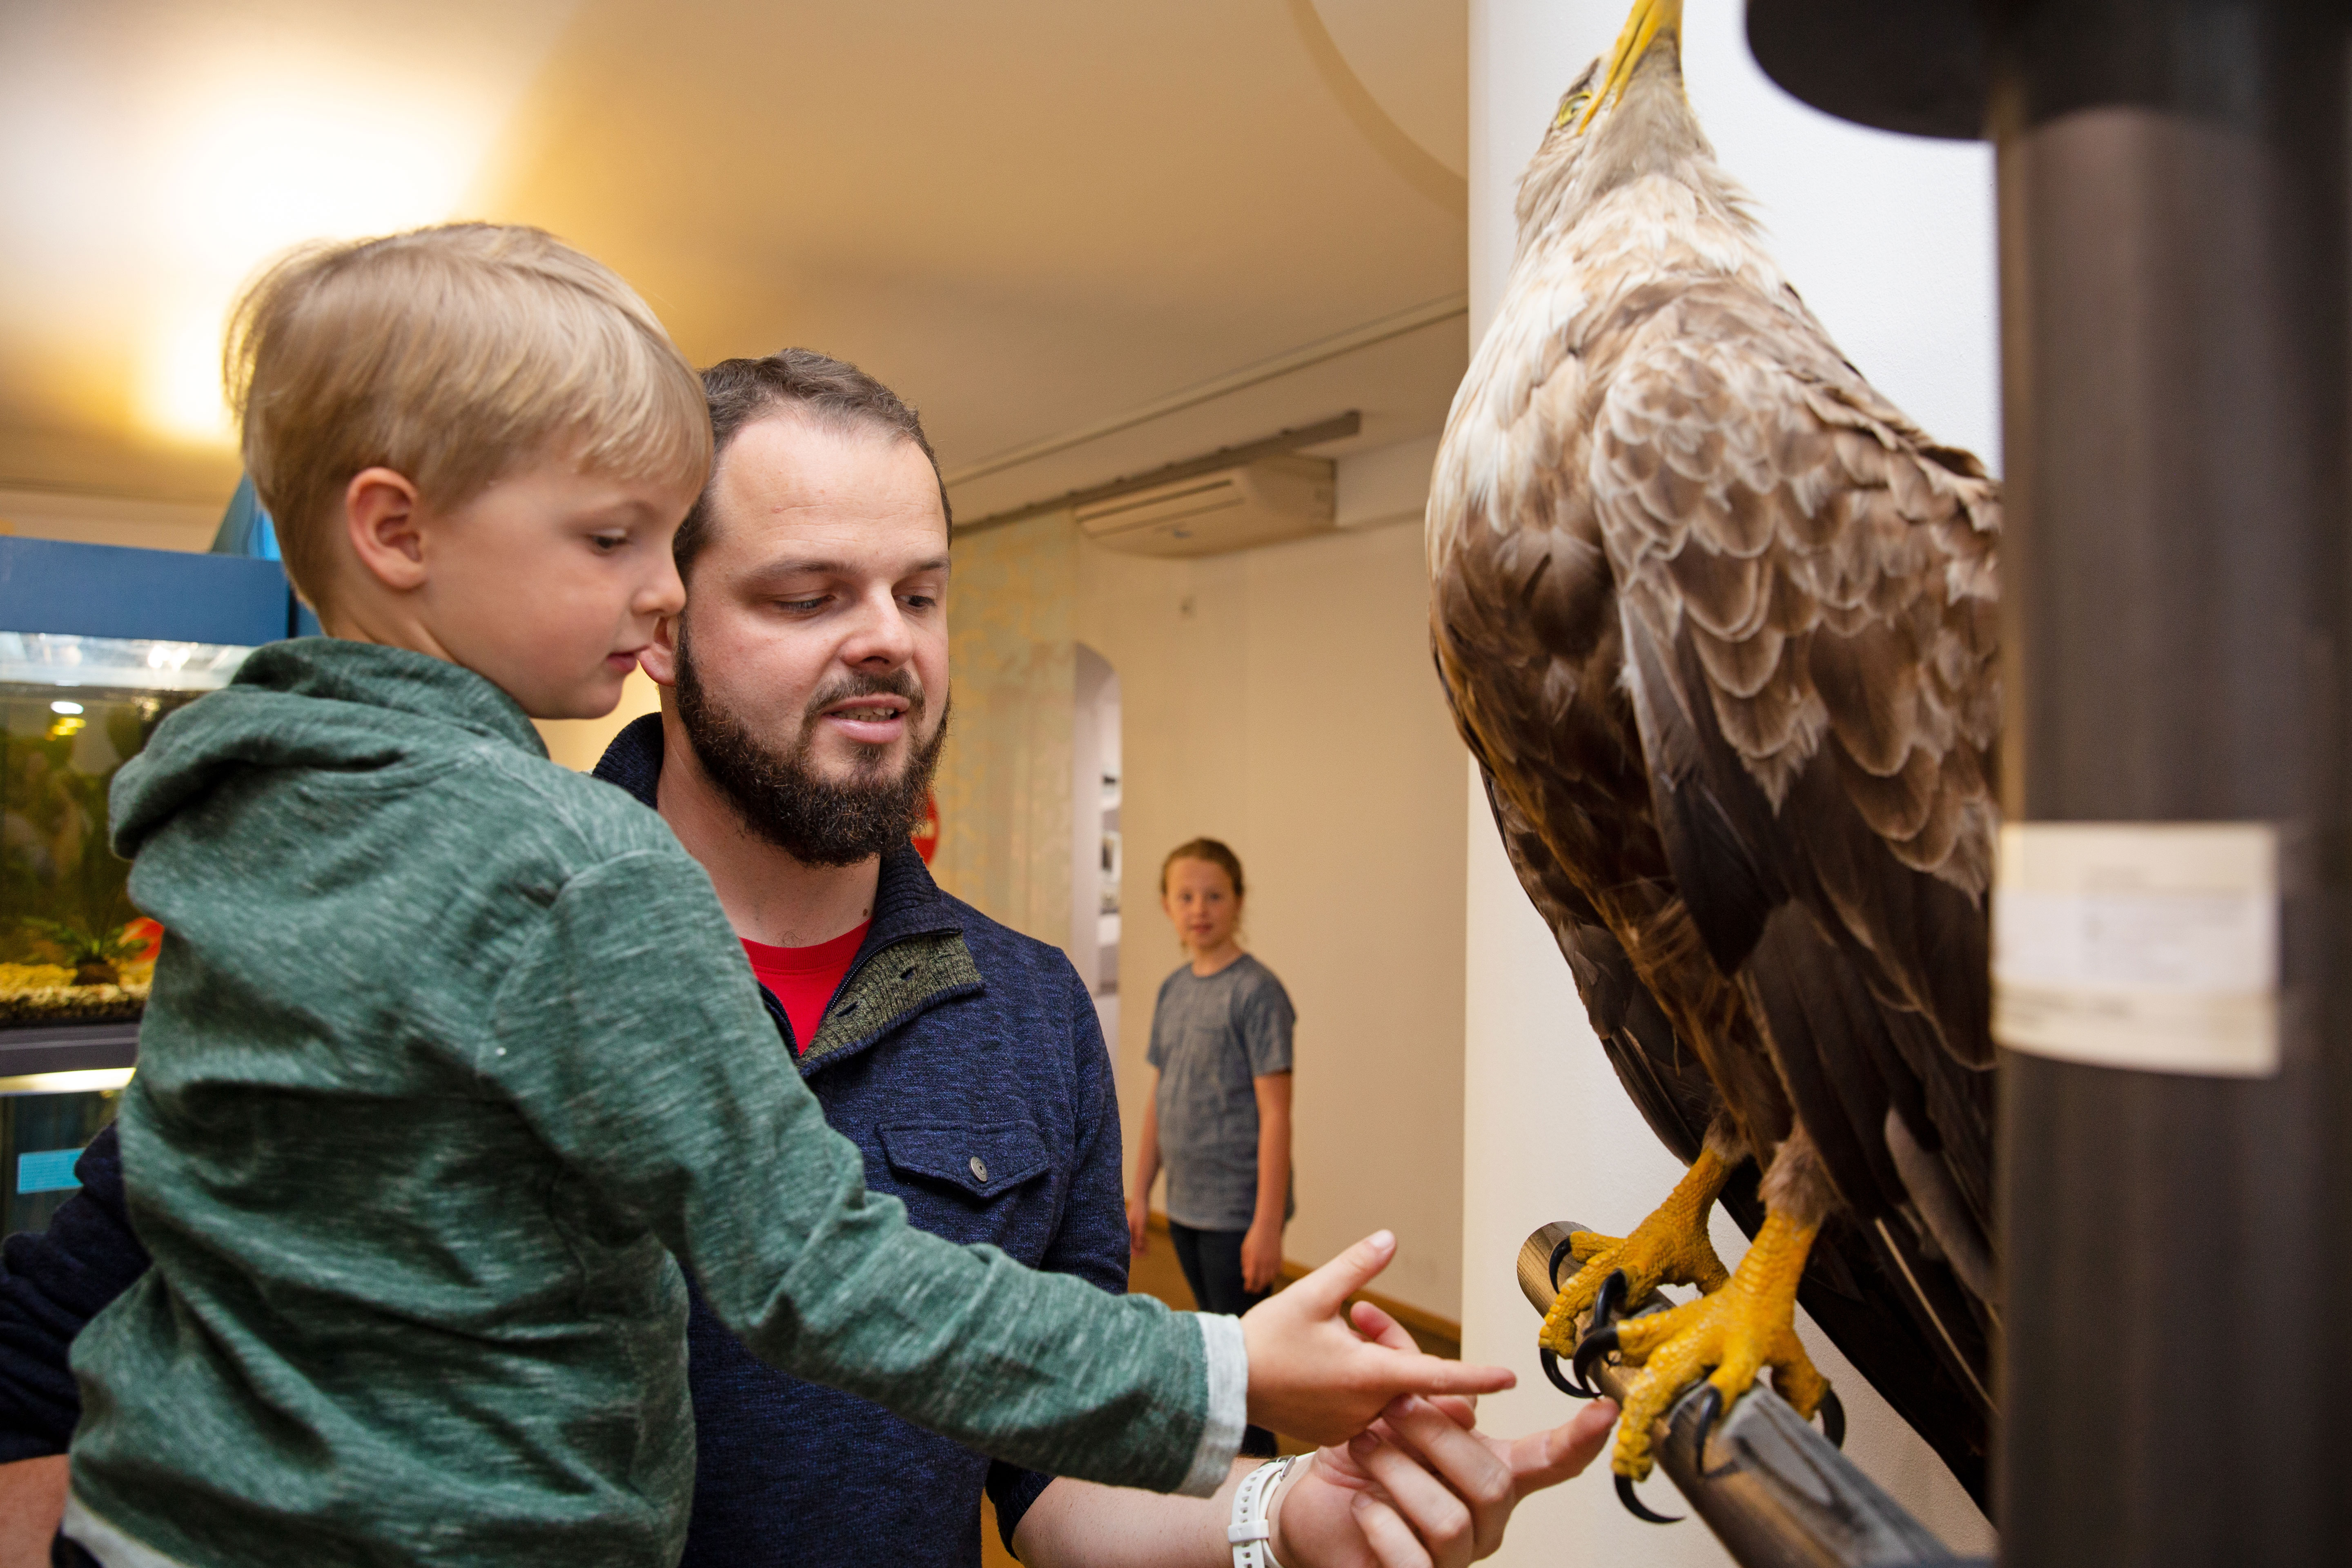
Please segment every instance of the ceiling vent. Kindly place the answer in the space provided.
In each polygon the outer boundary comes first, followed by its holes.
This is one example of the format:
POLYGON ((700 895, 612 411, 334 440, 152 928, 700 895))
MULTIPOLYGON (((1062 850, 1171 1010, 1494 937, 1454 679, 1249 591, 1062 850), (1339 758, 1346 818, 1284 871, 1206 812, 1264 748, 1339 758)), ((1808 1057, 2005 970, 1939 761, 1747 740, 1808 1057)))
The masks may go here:
POLYGON ((1334 464, 1327 459, 1280 455, 1082 504, 1073 510, 1084 534, 1114 552, 1160 557, 1190 557, 1236 551, 1331 530, 1334 526, 1334 464))

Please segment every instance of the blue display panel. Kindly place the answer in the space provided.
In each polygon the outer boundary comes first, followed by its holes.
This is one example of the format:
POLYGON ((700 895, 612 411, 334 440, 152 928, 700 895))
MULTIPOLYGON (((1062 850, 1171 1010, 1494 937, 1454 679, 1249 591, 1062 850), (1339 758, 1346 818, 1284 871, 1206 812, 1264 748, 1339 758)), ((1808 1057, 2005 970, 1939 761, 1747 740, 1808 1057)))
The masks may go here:
POLYGON ((281 567, 276 561, 0 536, 0 631, 26 634, 62 634, 250 647, 283 638, 290 632, 294 602, 281 567))

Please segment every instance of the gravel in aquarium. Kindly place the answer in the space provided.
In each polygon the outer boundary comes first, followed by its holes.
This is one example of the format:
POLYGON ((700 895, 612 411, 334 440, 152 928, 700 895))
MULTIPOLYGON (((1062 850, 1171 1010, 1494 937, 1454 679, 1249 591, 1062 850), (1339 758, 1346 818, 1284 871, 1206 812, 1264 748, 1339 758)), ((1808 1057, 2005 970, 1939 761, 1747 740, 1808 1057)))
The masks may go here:
POLYGON ((0 1026, 136 1019, 143 1010, 152 984, 152 963, 122 964, 119 984, 77 984, 74 970, 59 964, 0 963, 0 1026))

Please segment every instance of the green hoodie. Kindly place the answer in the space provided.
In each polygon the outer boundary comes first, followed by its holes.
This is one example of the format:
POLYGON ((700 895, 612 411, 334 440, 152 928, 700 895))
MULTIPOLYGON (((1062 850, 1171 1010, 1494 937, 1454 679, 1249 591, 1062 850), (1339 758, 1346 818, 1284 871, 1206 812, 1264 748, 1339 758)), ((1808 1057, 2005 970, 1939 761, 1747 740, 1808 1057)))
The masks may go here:
POLYGON ((898 1200, 864 1190, 862 1162, 791 1068, 707 877, 658 819, 618 789, 550 763, 525 714, 482 677, 426 656, 328 638, 258 650, 232 686, 171 716, 113 785, 114 834, 137 903, 168 929, 120 1131, 131 1219, 155 1266, 75 1342, 85 1411, 71 1456, 75 1509, 148 1551, 190 1564, 674 1564, 682 1548, 695 1460, 685 1370, 683 1262, 722 1321, 778 1368, 859 1394, 959 1441, 1034 1469, 1167 1490, 1220 1478, 1229 1454, 1207 1454, 1211 1378, 1229 1387, 1230 1354, 1190 1318, 908 1228, 898 1200))

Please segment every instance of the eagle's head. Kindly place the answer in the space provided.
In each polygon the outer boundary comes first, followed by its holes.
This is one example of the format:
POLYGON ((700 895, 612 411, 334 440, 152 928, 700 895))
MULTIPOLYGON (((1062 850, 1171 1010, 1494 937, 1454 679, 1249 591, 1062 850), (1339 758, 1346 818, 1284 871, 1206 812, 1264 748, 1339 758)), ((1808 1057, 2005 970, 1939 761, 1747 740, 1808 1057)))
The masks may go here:
POLYGON ((1711 189, 1725 183, 1685 92, 1680 49, 1684 0, 1636 0, 1612 51, 1593 59, 1563 95, 1549 132, 1523 176, 1517 208, 1522 241, 1569 226, 1600 196, 1645 174, 1659 174, 1711 189))

